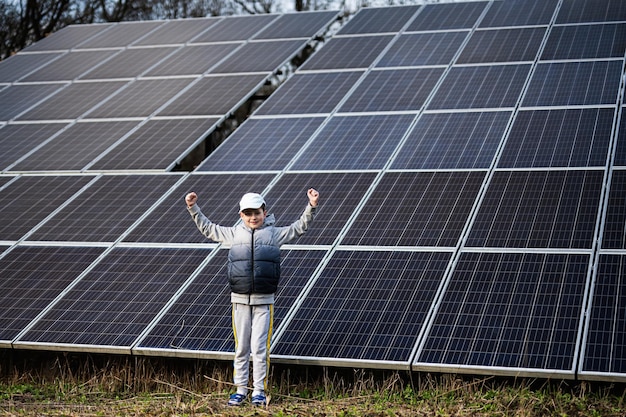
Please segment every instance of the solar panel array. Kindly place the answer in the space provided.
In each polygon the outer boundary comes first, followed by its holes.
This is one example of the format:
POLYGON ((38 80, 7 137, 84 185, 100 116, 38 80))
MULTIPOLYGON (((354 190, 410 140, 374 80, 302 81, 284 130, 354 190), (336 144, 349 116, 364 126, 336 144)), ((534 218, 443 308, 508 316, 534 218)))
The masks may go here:
POLYGON ((0 118, 2 223, 0 343, 4 347, 130 353, 144 355, 229 359, 233 353, 229 292, 225 278, 227 248, 205 241, 190 220, 182 199, 187 190, 197 191, 202 210, 217 224, 235 224, 238 198, 249 190, 263 193, 280 224, 289 224, 301 214, 309 186, 321 191, 321 208, 310 232, 283 248, 283 275, 276 299, 272 358, 281 362, 416 370, 626 381, 626 282, 626 195, 626 128, 623 83, 626 46, 626 5, 620 0, 506 0, 361 9, 336 32, 229 137, 191 173, 166 172, 281 65, 335 19, 335 12, 71 26, 0 64, 0 118))

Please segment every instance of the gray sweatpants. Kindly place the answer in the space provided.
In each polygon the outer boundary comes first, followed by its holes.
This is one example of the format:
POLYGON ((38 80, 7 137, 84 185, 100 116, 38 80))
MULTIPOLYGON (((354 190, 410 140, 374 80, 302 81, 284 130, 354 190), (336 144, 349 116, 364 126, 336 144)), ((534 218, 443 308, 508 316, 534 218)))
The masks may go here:
POLYGON ((253 396, 265 392, 267 386, 268 372, 270 360, 269 350, 273 321, 273 305, 249 305, 233 303, 232 308, 232 320, 235 343, 234 374, 234 383, 237 387, 237 392, 247 396, 248 388, 250 356, 252 357, 253 377, 253 396))

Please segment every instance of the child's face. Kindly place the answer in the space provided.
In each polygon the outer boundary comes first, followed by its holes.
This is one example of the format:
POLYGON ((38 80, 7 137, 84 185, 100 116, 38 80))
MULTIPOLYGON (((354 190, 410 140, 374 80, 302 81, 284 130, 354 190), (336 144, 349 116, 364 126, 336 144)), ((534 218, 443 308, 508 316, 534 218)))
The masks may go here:
POLYGON ((256 229, 263 225, 264 220, 266 216, 266 211, 260 208, 256 209, 246 209, 240 212, 240 216, 246 226, 252 229, 256 229))

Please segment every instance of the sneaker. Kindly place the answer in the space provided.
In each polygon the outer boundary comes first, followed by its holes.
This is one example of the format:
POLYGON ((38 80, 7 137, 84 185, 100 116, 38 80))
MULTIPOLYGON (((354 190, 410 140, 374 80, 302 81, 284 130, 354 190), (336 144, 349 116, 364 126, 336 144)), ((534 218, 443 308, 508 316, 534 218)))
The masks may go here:
POLYGON ((252 395, 251 401, 252 405, 257 406, 265 406, 267 405, 266 396, 263 394, 258 394, 253 396, 252 395))
POLYGON ((228 403, 229 406, 238 406, 242 405, 246 398, 246 396, 242 394, 236 393, 230 396, 228 403))

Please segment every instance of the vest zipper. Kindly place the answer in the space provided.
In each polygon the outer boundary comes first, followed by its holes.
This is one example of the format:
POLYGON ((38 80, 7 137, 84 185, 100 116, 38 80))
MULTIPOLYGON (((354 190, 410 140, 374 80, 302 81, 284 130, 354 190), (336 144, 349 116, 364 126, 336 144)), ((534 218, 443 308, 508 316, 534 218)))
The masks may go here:
POLYGON ((254 280, 255 270, 254 246, 254 237, 255 229, 252 229, 251 238, 251 293, 255 292, 254 280))

